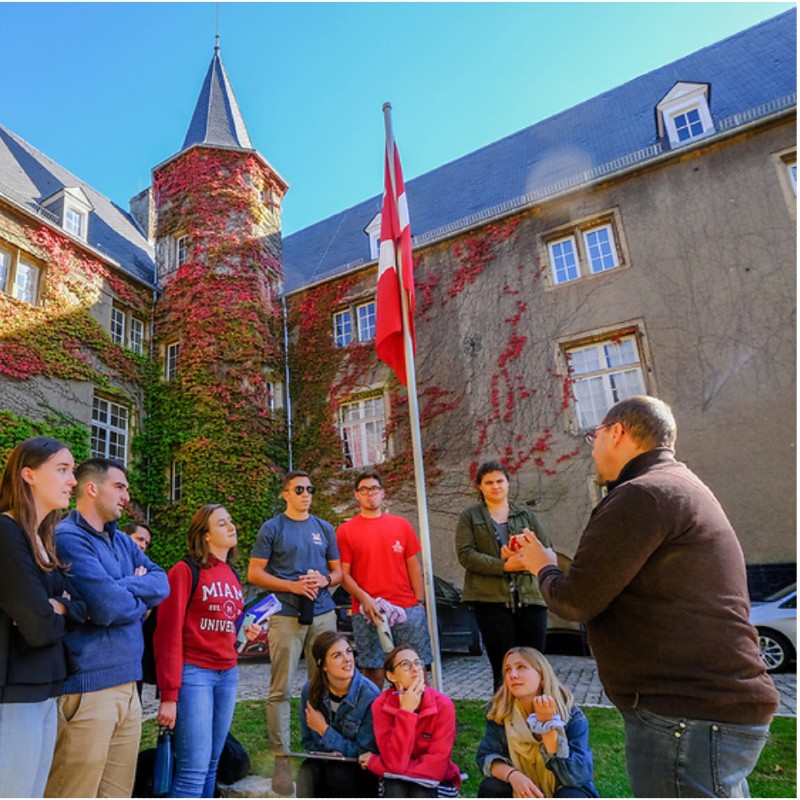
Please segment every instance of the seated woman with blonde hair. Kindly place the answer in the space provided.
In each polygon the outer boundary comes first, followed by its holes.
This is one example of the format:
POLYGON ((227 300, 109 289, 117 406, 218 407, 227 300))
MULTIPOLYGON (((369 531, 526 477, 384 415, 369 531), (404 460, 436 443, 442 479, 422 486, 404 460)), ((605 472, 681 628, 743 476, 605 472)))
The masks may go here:
POLYGON ((508 650, 503 661, 503 683, 496 693, 487 717, 486 730, 477 752, 477 762, 485 777, 479 788, 478 797, 598 797, 593 781, 593 761, 588 739, 588 722, 580 709, 574 706, 571 692, 558 681, 552 667, 543 655, 533 648, 518 647, 508 650))

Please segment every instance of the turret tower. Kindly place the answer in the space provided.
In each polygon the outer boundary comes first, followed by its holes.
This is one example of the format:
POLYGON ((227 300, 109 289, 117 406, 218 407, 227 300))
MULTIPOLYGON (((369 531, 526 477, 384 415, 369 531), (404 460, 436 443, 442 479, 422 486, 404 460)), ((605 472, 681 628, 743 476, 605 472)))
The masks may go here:
POLYGON ((253 146, 216 45, 181 151, 153 169, 152 195, 159 291, 155 319, 155 340, 160 370, 145 434, 149 441, 144 452, 161 454, 152 462, 149 486, 160 484, 165 501, 156 512, 163 526, 185 535, 187 518, 200 506, 210 502, 224 503, 242 530, 254 536, 260 522, 271 510, 272 490, 285 436, 281 401, 283 364, 280 305, 276 298, 281 275, 281 202, 289 185, 253 146))

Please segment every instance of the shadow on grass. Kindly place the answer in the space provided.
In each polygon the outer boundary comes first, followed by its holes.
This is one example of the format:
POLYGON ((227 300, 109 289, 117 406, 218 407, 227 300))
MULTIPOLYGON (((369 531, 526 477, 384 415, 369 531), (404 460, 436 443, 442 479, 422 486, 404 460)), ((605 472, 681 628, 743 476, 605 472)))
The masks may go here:
MULTIPOLYGON (((597 788, 602 797, 632 798, 625 766, 624 729, 621 717, 613 708, 584 708, 590 727, 590 741, 593 751, 597 788)), ((796 797, 796 718, 779 717, 773 721, 770 739, 749 781, 752 798, 796 797)), ((457 737, 452 758, 468 776, 462 788, 461 797, 476 797, 481 778, 475 759, 477 746, 483 736, 486 705, 483 701, 455 701, 457 712, 457 737)), ((274 759, 267 749, 265 701, 242 701, 237 704, 232 731, 249 752, 253 774, 271 776, 274 759)), ((292 699, 292 749, 301 750, 298 716, 299 699, 292 699)), ((155 721, 150 720, 143 725, 142 748, 155 746, 157 729, 155 721)))

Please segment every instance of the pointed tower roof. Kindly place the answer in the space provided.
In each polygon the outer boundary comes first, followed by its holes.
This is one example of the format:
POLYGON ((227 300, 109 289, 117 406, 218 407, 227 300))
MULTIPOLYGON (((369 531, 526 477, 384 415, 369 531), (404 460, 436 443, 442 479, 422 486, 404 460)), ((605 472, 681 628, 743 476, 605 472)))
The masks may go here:
POLYGON ((229 147, 252 150, 253 147, 231 85, 219 53, 218 36, 214 54, 205 79, 182 147, 182 151, 196 144, 229 147))

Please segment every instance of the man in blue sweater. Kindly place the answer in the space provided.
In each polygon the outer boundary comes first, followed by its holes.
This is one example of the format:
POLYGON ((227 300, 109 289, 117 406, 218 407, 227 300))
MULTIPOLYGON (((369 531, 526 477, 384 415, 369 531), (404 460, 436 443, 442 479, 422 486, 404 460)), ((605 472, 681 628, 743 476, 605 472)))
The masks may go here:
POLYGON ((94 457, 76 468, 76 508, 57 527, 56 541, 59 558, 68 564, 73 585, 87 605, 87 622, 64 638, 74 667, 66 682, 65 693, 60 699, 56 748, 45 797, 131 797, 141 733, 141 707, 135 683, 140 679, 143 647, 142 617, 169 594, 166 572, 149 560, 130 537, 116 530, 116 521, 129 501, 127 474, 120 463, 94 457))

